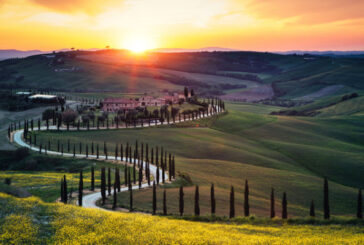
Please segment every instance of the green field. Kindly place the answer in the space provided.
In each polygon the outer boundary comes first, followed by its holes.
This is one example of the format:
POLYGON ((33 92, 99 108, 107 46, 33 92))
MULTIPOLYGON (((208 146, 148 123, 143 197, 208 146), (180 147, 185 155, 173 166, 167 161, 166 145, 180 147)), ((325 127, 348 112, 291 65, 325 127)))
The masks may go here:
MULTIPOLYGON (((112 155, 116 143, 134 143, 136 139, 152 146, 163 146, 167 151, 176 155, 176 167, 178 171, 189 174, 194 184, 200 185, 201 207, 203 213, 209 213, 209 187, 212 182, 216 185, 218 211, 220 215, 228 215, 228 198, 230 185, 234 185, 237 193, 238 214, 242 212, 243 182, 248 178, 251 188, 251 203, 252 213, 261 216, 267 216, 269 211, 269 196, 271 188, 275 188, 278 206, 283 191, 287 192, 289 203, 289 216, 307 216, 311 199, 315 201, 320 216, 322 208, 322 196, 323 176, 329 177, 330 185, 330 197, 332 213, 338 215, 355 215, 357 188, 364 188, 362 174, 364 170, 363 139, 363 122, 360 117, 354 118, 321 118, 284 117, 265 115, 276 108, 260 105, 238 104, 228 104, 229 113, 209 122, 208 127, 163 127, 144 129, 110 130, 82 132, 40 132, 38 138, 48 142, 48 138, 54 142, 59 139, 64 143, 68 139, 77 144, 81 141, 89 144, 93 142, 102 145, 105 140, 112 155)), ((135 206, 142 210, 150 210, 151 198, 151 190, 144 190, 135 193, 135 206)), ((193 187, 186 187, 186 213, 192 213, 193 187)), ((168 194, 171 198, 171 210, 176 210, 176 202, 177 188, 172 185, 168 190, 168 194)), ((125 206, 128 200, 121 193, 120 204, 125 206)), ((280 213, 279 207, 276 213, 280 213)))
MULTIPOLYGON (((101 167, 112 168, 119 167, 121 171, 121 181, 124 182, 124 166, 121 164, 116 165, 109 162, 95 160, 77 159, 62 157, 56 157, 40 155, 36 153, 32 153, 26 157, 20 158, 16 156, 10 151, 0 151, 0 166, 2 171, 0 173, 0 182, 3 183, 6 178, 11 178, 11 183, 10 187, 5 185, 0 185, 0 192, 13 193, 22 195, 23 192, 27 192, 40 198, 45 201, 52 202, 59 198, 60 194, 60 182, 62 177, 66 175, 69 191, 77 192, 79 180, 79 173, 82 169, 84 178, 84 188, 88 190, 91 186, 91 167, 94 166, 95 170, 95 185, 96 187, 100 186, 101 173, 100 169, 101 167), (20 188, 12 192, 10 188, 20 188)), ((114 179, 114 172, 112 172, 111 176, 112 182, 114 179)))
POLYGON ((359 225, 293 225, 286 222, 279 224, 269 221, 262 223, 247 220, 247 224, 204 223, 170 219, 165 217, 159 217, 140 214, 112 213, 99 210, 84 209, 70 205, 56 204, 47 204, 36 198, 19 199, 0 193, 0 243, 5 244, 11 242, 17 244, 91 244, 118 244, 221 244, 347 244, 362 244, 364 240, 363 227, 359 225))

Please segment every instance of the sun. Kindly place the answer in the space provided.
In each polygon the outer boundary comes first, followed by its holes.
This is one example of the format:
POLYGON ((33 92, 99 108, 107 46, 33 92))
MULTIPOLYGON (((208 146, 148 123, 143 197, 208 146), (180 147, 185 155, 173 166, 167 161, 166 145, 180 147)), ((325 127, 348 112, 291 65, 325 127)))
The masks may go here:
POLYGON ((137 54, 141 54, 149 50, 154 48, 154 46, 153 42, 149 39, 145 37, 139 37, 137 38, 130 38, 124 41, 123 47, 132 52, 137 54))

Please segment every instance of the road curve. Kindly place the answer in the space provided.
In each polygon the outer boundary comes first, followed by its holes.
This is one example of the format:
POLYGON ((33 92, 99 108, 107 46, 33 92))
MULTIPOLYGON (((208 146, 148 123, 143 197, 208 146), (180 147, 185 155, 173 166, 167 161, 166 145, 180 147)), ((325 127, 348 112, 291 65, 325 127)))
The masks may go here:
MULTIPOLYGON (((96 205, 97 200, 101 199, 101 192, 97 192, 89 194, 83 196, 83 207, 88 208, 93 208, 107 210, 103 208, 96 205)), ((22 147, 25 147, 31 150, 39 152, 39 148, 34 146, 30 145, 23 140, 23 136, 24 130, 20 129, 12 133, 13 142, 22 147)), ((75 156, 71 153, 62 153, 60 152, 47 150, 47 154, 52 155, 67 157, 86 158, 86 154, 75 154, 75 156)), ((156 179, 157 171, 157 167, 150 164, 149 166, 151 175, 156 179)), ((149 126, 148 124, 143 126, 141 125, 137 125, 136 128, 146 127, 150 127, 162 124, 160 122, 149 126)), ((180 123, 186 121, 193 121, 190 119, 182 120, 184 119, 173 122, 168 123, 173 124, 180 123)), ((206 118, 217 114, 208 113, 206 116, 202 116, 195 119, 206 118)), ((88 155, 88 159, 97 159, 97 155, 88 155)), ((128 191, 128 187, 122 187, 119 192, 128 191)), ((50 126, 48 130, 57 130, 57 126, 50 126)), ((143 183, 141 188, 145 188, 150 187, 147 183, 143 183)), ((106 160, 106 156, 102 155, 99 155, 99 159, 106 160)), ((45 131, 47 130, 46 126, 40 127, 40 131, 45 131)), ((116 157, 118 161, 126 161, 125 156, 122 160, 120 157, 116 157)), ((139 185, 134 185, 131 189, 139 189, 139 185)), ((224 111, 219 108, 217 108, 218 114, 224 111)), ((97 130, 98 128, 94 127, 88 129, 91 130, 97 130)), ((162 176, 162 171, 160 168, 159 172, 159 176, 162 176)), ((67 130, 64 126, 58 130, 67 130)), ((114 127, 109 127, 109 129, 116 129, 115 125, 114 127)), ((118 129, 124 129, 127 127, 118 127, 118 129)), ((68 130, 77 130, 77 128, 71 128, 68 130)), ((166 179, 168 179, 168 175, 169 174, 165 173, 166 179)), ((107 128, 103 128, 99 127, 99 131, 107 128)), ((84 128, 80 128, 80 130, 88 130, 84 128)), ((45 148, 41 151, 45 153, 45 148)), ((142 164, 147 164, 144 160, 142 164)), ((116 159, 113 156, 112 160, 116 159)), ((131 129, 136 127, 132 126, 131 129)), ((166 122, 164 125, 168 125, 166 122)), ((38 131, 37 129, 33 131, 38 131)))

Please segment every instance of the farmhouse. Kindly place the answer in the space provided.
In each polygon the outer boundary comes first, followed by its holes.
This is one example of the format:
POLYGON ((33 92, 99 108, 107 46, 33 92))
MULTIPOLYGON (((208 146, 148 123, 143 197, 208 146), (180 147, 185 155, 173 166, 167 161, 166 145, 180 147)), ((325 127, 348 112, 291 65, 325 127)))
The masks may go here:
POLYGON ((162 97, 155 98, 151 96, 144 96, 137 98, 105 98, 101 104, 102 108, 103 111, 114 112, 120 110, 130 110, 138 108, 136 107, 157 106, 162 106, 170 103, 175 104, 179 102, 179 100, 184 98, 184 95, 178 94, 179 93, 175 93, 171 95, 166 95, 162 97))

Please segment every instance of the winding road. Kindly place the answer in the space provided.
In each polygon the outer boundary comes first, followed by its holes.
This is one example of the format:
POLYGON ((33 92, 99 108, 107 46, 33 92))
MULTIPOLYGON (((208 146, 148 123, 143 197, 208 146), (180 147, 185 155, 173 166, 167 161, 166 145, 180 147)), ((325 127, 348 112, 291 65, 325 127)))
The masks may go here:
MULTIPOLYGON (((83 196, 83 207, 88 208, 93 208, 107 210, 103 208, 96 205, 97 200, 101 199, 101 192, 94 192, 96 193, 88 194, 83 196)), ((34 146, 30 145, 23 140, 23 136, 24 130, 20 129, 21 130, 14 131, 10 140, 22 147, 25 147, 31 150, 39 152, 39 148, 34 146)), ((86 154, 77 154, 73 155, 73 153, 64 153, 53 151, 48 150, 46 154, 67 157, 86 158, 86 154)), ((169 125, 166 123, 162 124, 159 122, 149 125, 136 125, 136 127, 128 127, 129 128, 133 128, 152 127, 160 125, 169 125)), ((157 171, 157 167, 150 164, 149 166, 151 175, 156 179, 157 171)), ((89 128, 81 128, 78 130, 103 130, 108 129, 105 127, 99 127, 99 129, 95 127, 89 128)), ((169 124, 173 124, 180 123, 187 121, 192 121, 192 119, 187 119, 185 120, 181 119, 174 122, 170 122, 169 124)), ((204 116, 199 117, 195 119, 198 119, 210 117, 216 114, 208 113, 204 116)), ((116 129, 124 129, 127 127, 117 127, 108 127, 109 130, 116 129)), ((88 155, 87 159, 97 159, 97 155, 88 155)), ((128 191, 128 187, 122 187, 119 192, 128 191)), ((50 126, 48 130, 58 130, 57 127, 55 126, 50 126)), ((147 183, 143 183, 141 188, 145 188, 150 187, 147 183)), ((224 112, 221 108, 217 107, 217 114, 224 112)), ((40 131, 45 131, 47 130, 46 126, 40 127, 40 131)), ((120 157, 116 157, 118 161, 126 161, 125 156, 122 160, 120 157)), ((133 185, 131 189, 139 189, 139 185, 133 185)), ((103 159, 106 160, 106 156, 99 155, 99 159, 103 159)), ((62 126, 59 130, 65 131, 68 129, 62 126)), ((159 176, 162 176, 162 171, 160 168, 159 172, 159 176)), ((77 128, 71 128, 68 130, 77 130, 77 128)), ((165 173, 166 179, 168 179, 168 175, 169 174, 165 173)), ((142 164, 147 164, 144 160, 142 164)), ((38 131, 38 129, 34 129, 34 131, 38 131)), ((45 149, 41 151, 45 153, 45 149)), ((112 160, 115 160, 114 156, 112 160)))

